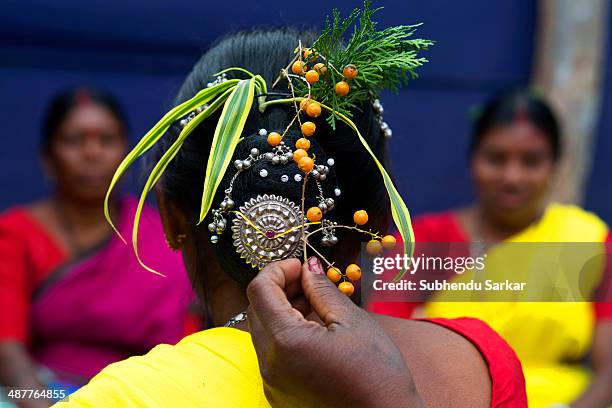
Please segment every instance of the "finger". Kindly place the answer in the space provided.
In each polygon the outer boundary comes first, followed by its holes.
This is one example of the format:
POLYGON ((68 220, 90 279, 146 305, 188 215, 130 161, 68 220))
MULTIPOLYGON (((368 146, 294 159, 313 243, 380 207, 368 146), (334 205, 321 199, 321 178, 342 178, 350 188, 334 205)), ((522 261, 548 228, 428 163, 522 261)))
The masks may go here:
POLYGON ((293 308, 297 310, 305 317, 311 313, 312 311, 310 305, 306 299, 303 294, 301 294, 289 300, 293 308))
POLYGON ((359 310, 357 306, 353 304, 349 298, 345 295, 328 279, 318 258, 312 256, 302 267, 302 289, 306 298, 310 304, 313 310, 320 318, 326 326, 334 323, 339 324, 345 323, 351 320, 359 310))
POLYGON ((269 330, 276 330, 282 327, 286 327, 300 320, 301 314, 293 308, 286 294, 287 289, 291 287, 295 287, 295 282, 300 280, 301 270, 301 265, 299 260, 295 259, 288 259, 271 263, 262 269, 247 287, 247 294, 252 310, 257 316, 263 327, 269 330))

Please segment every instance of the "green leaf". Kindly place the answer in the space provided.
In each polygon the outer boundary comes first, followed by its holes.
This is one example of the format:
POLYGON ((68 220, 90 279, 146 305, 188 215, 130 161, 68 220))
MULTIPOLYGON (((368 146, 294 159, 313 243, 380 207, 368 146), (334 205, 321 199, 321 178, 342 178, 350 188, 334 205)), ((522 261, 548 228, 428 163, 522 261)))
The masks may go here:
POLYGON ((143 263, 139 255, 138 248, 138 232, 141 215, 147 196, 159 179, 171 161, 175 158, 186 139, 199 124, 214 113, 225 102, 232 91, 232 88, 228 89, 210 104, 208 108, 201 112, 183 128, 177 139, 161 157, 151 172, 142 191, 135 214, 132 233, 132 242, 135 254, 138 261, 143 268, 153 273, 164 276, 164 275, 154 270, 143 263))
POLYGON ((199 223, 204 220, 209 210, 218 187, 230 162, 243 130, 253 102, 255 87, 257 79, 253 77, 239 82, 225 104, 215 131, 206 169, 199 223))
POLYGON ((104 203, 104 213, 107 220, 111 226, 125 244, 125 240, 112 221, 109 210, 108 203, 113 190, 119 180, 131 165, 135 161, 153 146, 167 131, 171 124, 195 109, 197 107, 206 103, 227 90, 236 86, 240 81, 236 79, 232 79, 201 91, 197 93, 194 97, 170 110, 160 121, 147 132, 130 152, 126 156, 118 167, 112 179, 107 192, 104 203))
MULTIPOLYGON (((338 117, 352 129, 353 129, 364 147, 370 154, 378 168, 383 178, 384 184, 387 190, 390 201, 393 220, 402 237, 404 246, 403 250, 404 254, 408 254, 411 258, 414 250, 414 235, 409 212, 401 196, 394 185, 390 177, 369 146, 367 142, 360 133, 357 127, 351 119, 341 113, 337 113, 338 117)), ((407 269, 403 267, 399 274, 394 277, 394 282, 399 281, 406 273, 407 269)), ((322 104, 320 105, 328 111, 332 111, 332 108, 322 104)), ((302 100, 306 98, 294 98, 302 100)))

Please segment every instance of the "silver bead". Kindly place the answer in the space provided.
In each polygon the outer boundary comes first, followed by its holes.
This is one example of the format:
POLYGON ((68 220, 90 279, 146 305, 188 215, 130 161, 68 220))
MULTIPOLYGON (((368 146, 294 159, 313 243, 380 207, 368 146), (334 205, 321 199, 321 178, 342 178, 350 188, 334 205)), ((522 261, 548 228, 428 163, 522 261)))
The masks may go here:
POLYGON ((328 246, 330 245, 329 238, 327 236, 323 236, 321 240, 321 244, 324 246, 328 246))
POLYGON ((236 160, 234 163, 235 166, 237 170, 243 170, 244 166, 243 167, 243 162, 240 160, 236 160))
POLYGON ((320 172, 320 173, 324 173, 325 168, 324 167, 323 165, 317 165, 316 168, 316 170, 320 172))
POLYGON ((333 209, 333 208, 335 204, 334 200, 331 198, 326 198, 325 201, 326 205, 327 205, 329 210, 333 209))
POLYGON ((207 83, 206 87, 209 88, 210 88, 214 85, 212 84, 214 83, 211 82, 207 83))
POLYGON ((386 122, 382 122, 380 126, 381 130, 385 131, 385 130, 389 128, 388 124, 386 122))
POLYGON ((227 201, 223 200, 220 205, 220 207, 222 210, 226 210, 227 208, 227 201))
POLYGON ((210 223, 209 225, 208 223, 208 228, 210 232, 214 232, 216 229, 216 224, 214 223, 210 223))
POLYGON ((251 156, 255 157, 259 155, 259 150, 256 148, 252 148, 250 152, 251 156))
POLYGON ((289 151, 290 152, 285 153, 285 158, 286 156, 288 160, 294 159, 293 158, 293 152, 289 151))
POLYGON ((294 176, 294 180, 297 182, 301 182, 302 180, 302 176, 299 174, 295 174, 294 176))
POLYGON ((180 126, 183 127, 184 127, 190 122, 186 119, 182 119, 180 122, 180 126))
POLYGON ((260 129, 258 133, 259 133, 260 136, 267 136, 268 133, 267 130, 262 128, 263 129, 260 129))
POLYGON ((273 166, 274 165, 278 165, 280 162, 280 157, 276 156, 274 156, 271 161, 272 161, 273 166))
POLYGON ((234 208, 235 204, 235 202, 230 198, 228 198, 225 200, 227 205, 226 204, 227 209, 231 209, 234 208))
POLYGON ((249 159, 247 159, 243 161, 243 168, 247 169, 252 165, 252 161, 249 159))
POLYGON ((384 132, 384 137, 389 138, 393 137, 392 136, 392 130, 390 129, 386 129, 384 132))
POLYGON ((377 100, 374 100, 373 105, 372 105, 375 110, 377 110, 382 106, 379 99, 375 99, 377 100))
POLYGON ((318 179, 320 176, 320 174, 318 170, 312 170, 310 173, 310 175, 316 179, 318 179))
POLYGON ((280 163, 283 164, 287 164, 289 159, 284 155, 282 156, 280 156, 280 163))
POLYGON ((212 235, 210 238, 211 243, 215 244, 218 243, 219 239, 220 238, 216 235, 212 235))
POLYGON ((259 173, 260 176, 263 177, 267 177, 268 175, 268 171, 265 169, 261 169, 259 173))
POLYGON ((217 225, 217 230, 225 230, 226 226, 226 221, 223 219, 219 221, 217 225))
POLYGON ((287 175, 282 175, 281 177, 281 181, 284 182, 288 182, 289 178, 287 175))
POLYGON ((335 162, 336 161, 332 158, 329 158, 327 161, 328 166, 334 166, 335 162))
POLYGON ((326 204, 324 202, 320 202, 322 203, 319 203, 318 207, 320 208, 323 213, 327 212, 328 208, 326 204))
POLYGON ((333 235, 329 237, 329 241, 330 245, 334 245, 338 243, 338 238, 334 235, 333 235))
POLYGON ((274 153, 270 152, 266 152, 268 153, 265 153, 265 157, 267 160, 271 160, 275 157, 274 153))
POLYGON ((378 110, 378 114, 381 115, 384 113, 384 109, 382 105, 381 105, 379 109, 378 110))
POLYGON ((319 180, 321 181, 325 181, 327 176, 326 174, 320 174, 319 176, 319 180))
POLYGON ((339 188, 335 188, 334 191, 335 196, 337 197, 341 195, 341 190, 339 188))

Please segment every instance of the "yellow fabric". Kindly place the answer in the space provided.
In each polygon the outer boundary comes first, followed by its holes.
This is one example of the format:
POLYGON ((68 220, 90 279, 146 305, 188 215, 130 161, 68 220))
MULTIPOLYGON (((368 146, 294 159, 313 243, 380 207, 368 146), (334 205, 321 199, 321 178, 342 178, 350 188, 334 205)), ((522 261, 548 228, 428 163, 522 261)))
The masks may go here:
POLYGON ((91 380, 88 384, 70 396, 66 402, 59 402, 54 406, 58 408, 79 407, 270 407, 264 394, 255 351, 249 333, 231 328, 215 328, 193 334, 183 339, 175 346, 159 345, 143 356, 132 357, 128 359, 108 366, 91 380))
MULTIPOLYGON (((446 293, 441 293, 425 306, 424 312, 427 317, 452 317, 470 316, 484 320, 513 347, 522 363, 525 373, 528 399, 531 407, 544 407, 553 402, 570 403, 588 386, 589 375, 581 366, 563 363, 581 359, 591 344, 594 325, 593 304, 586 302, 530 302, 522 300, 509 302, 444 302, 445 296, 453 296, 446 293)), ((608 229, 604 222, 594 215, 574 206, 550 204, 541 219, 506 242, 589 242, 602 243, 598 253, 603 253, 603 245, 608 229)), ((520 282, 522 273, 528 274, 529 268, 527 263, 535 261, 540 251, 554 250, 560 247, 555 245, 525 246, 506 246, 500 245, 489 251, 487 261, 487 274, 491 263, 497 263, 503 270, 504 257, 513 256, 511 263, 514 275, 507 271, 501 273, 504 277, 515 276, 520 282), (519 253, 527 247, 536 249, 529 254, 519 253)), ((566 286, 574 289, 581 285, 584 293, 591 293, 601 278, 601 262, 591 263, 591 274, 578 274, 579 268, 568 268, 562 273, 566 286)), ((562 258, 559 263, 578 264, 590 258, 597 245, 584 245, 572 259, 562 258)), ((542 277, 541 282, 529 282, 545 288, 549 282, 545 272, 533 275, 542 277)), ((474 279, 474 273, 466 273, 458 277, 455 281, 474 279)), ((566 296, 565 292, 558 296, 566 296)))

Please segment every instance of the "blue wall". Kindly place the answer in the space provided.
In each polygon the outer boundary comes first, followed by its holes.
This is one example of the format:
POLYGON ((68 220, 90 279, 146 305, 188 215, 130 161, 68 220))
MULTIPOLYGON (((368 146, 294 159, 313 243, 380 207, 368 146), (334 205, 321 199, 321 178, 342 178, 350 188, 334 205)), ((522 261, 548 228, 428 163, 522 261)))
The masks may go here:
MULTIPOLYGON (((138 137, 167 109, 179 84, 199 55, 213 39, 229 31, 256 26, 301 25, 318 27, 334 5, 345 12, 360 5, 361 1, 287 2, 264 0, 249 2, 225 0, 223 9, 216 6, 219 2, 135 0, 129 2, 109 1, 5 1, 0 12, 0 83, 3 105, 1 112, 3 134, 0 138, 0 209, 42 196, 47 190, 37 158, 41 114, 50 94, 68 85, 91 84, 107 88, 118 95, 127 110, 133 138, 138 137)), ((438 44, 425 55, 432 61, 421 72, 421 78, 399 93, 384 95, 385 117, 395 132, 391 144, 399 187, 414 214, 468 203, 472 196, 465 156, 470 124, 469 110, 495 90, 528 83, 532 61, 534 28, 537 12, 534 1, 522 0, 490 1, 390 0, 376 2, 386 7, 378 16, 382 25, 424 22, 418 35, 436 40, 438 44)), ((600 146, 595 167, 597 174, 590 182, 588 204, 612 222, 611 191, 605 175, 611 169, 605 153, 612 151, 611 140, 602 136, 611 132, 612 121, 608 119, 600 127, 600 146)), ((608 66, 606 106, 612 105, 612 72, 608 66)))

